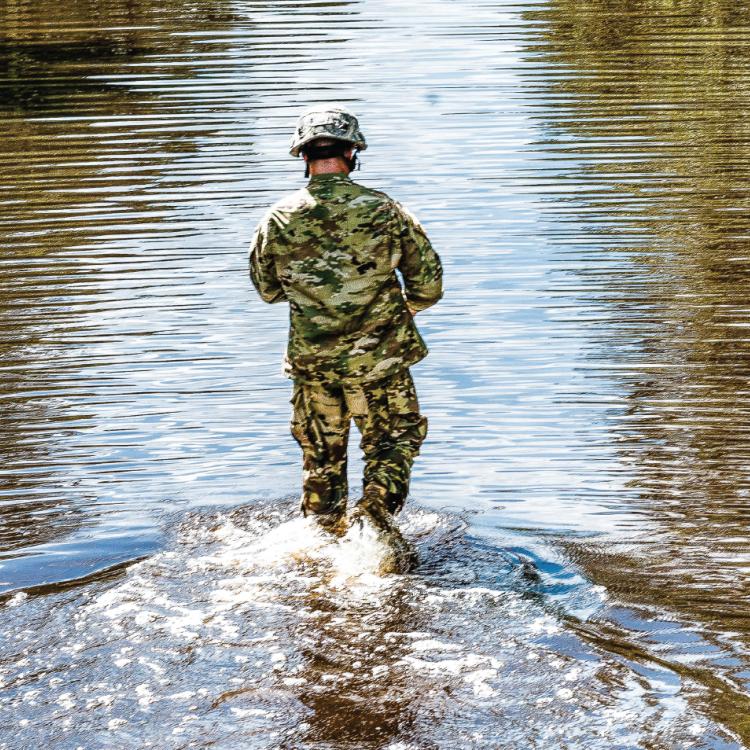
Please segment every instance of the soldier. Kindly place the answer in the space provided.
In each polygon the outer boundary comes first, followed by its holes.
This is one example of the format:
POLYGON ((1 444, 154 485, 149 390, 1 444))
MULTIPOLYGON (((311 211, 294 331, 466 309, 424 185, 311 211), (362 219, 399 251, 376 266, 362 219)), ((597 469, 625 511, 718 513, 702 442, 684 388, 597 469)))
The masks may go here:
POLYGON ((363 493, 353 514, 361 522, 366 516, 379 530, 399 534, 391 517, 401 509, 408 492, 411 467, 427 432, 427 419, 421 415, 409 367, 426 356, 427 349, 412 319, 416 313, 436 303, 442 297, 442 267, 419 221, 400 204, 384 194, 353 182, 348 175, 356 166, 357 152, 368 148, 356 117, 343 107, 318 107, 301 115, 291 142, 291 156, 304 158, 309 184, 276 203, 259 223, 251 243, 250 278, 264 302, 289 302, 290 326, 285 368, 293 383, 291 432, 303 451, 302 512, 314 515, 321 527, 339 535, 344 532, 347 495, 347 441, 352 417, 359 430, 365 459, 363 493))

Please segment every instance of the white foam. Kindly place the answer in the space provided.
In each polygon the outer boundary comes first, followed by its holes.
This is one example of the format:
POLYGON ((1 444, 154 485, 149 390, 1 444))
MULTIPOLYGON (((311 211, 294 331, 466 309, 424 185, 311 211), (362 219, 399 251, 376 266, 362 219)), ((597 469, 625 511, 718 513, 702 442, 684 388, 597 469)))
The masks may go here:
POLYGON ((115 699, 114 695, 107 694, 105 695, 97 696, 88 700, 86 703, 86 709, 89 709, 103 707, 109 707, 113 704, 115 699))
POLYGON ((218 553, 198 559, 195 564, 212 567, 238 567, 243 570, 250 571, 260 568, 275 567, 285 562, 291 562, 317 558, 321 547, 325 545, 327 541, 323 533, 310 518, 299 517, 274 527, 262 534, 241 529, 228 520, 214 532, 214 538, 222 543, 223 547, 218 553))
POLYGON ((559 623, 550 616, 545 615, 536 618, 529 624, 529 630, 534 634, 541 634, 550 635, 559 633, 561 629, 559 623))
POLYGON ((188 690, 183 692, 175 693, 165 697, 169 700, 180 701, 184 701, 189 700, 195 695, 195 691, 188 690))
POLYGON ((62 693, 57 699, 56 703, 65 709, 69 710, 74 708, 76 704, 75 700, 71 692, 62 693))
POLYGON ((405 656, 399 663, 410 665, 414 669, 436 673, 441 673, 455 675, 459 675, 468 670, 479 665, 490 661, 490 657, 478 654, 470 653, 462 658, 456 659, 442 659, 434 661, 430 661, 409 655, 405 656))
POLYGON ((416 651, 439 651, 443 652, 448 651, 454 651, 461 650, 463 647, 457 644, 448 643, 433 639, 421 640, 416 641, 411 644, 412 649, 416 651))
POLYGON ((155 697, 151 688, 147 683, 143 683, 135 688, 135 692, 138 697, 138 702, 140 706, 145 707, 152 703, 156 702, 159 699, 155 697))
POLYGON ((468 674, 464 677, 464 681, 471 685, 474 693, 477 697, 486 698, 493 696, 496 692, 486 681, 497 678, 498 674, 496 669, 487 668, 474 671, 468 674))
POLYGON ((326 551, 334 569, 334 576, 330 583, 334 588, 350 584, 354 581, 367 588, 382 588, 383 584, 381 571, 390 554, 389 549, 381 542, 378 532, 368 523, 353 525, 340 541, 328 545, 326 551))
POLYGON ((287 686, 291 687, 300 686, 306 684, 307 680, 304 678, 287 677, 282 679, 282 683, 287 686))
POLYGON ((9 599, 6 603, 6 607, 14 607, 19 605, 28 599, 28 594, 25 592, 18 592, 9 599))
POLYGON ((242 709, 237 707, 233 707, 229 709, 233 715, 239 718, 247 718, 252 716, 259 717, 268 716, 272 716, 271 712, 259 709, 254 708, 248 709, 242 709))

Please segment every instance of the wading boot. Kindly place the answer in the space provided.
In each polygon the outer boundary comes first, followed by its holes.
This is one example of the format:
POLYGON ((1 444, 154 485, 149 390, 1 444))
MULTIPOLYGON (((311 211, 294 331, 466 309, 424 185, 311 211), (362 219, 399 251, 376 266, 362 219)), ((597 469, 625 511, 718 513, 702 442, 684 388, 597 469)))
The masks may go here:
POLYGON ((380 486, 371 484, 366 486, 362 497, 356 505, 350 516, 350 526, 358 525, 361 529, 366 521, 377 531, 379 540, 389 551, 394 558, 385 565, 386 572, 398 572, 405 573, 414 568, 418 563, 418 557, 415 549, 403 536, 386 504, 387 491, 380 486))
POLYGON ((325 531, 337 537, 342 537, 346 533, 348 526, 346 516, 344 512, 332 512, 334 513, 315 514, 314 518, 318 526, 325 531))

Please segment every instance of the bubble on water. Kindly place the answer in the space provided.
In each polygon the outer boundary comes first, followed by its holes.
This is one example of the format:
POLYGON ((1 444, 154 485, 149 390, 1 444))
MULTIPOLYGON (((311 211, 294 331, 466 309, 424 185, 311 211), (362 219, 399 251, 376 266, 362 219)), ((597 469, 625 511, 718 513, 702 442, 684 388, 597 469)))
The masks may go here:
POLYGON ((459 644, 444 642, 437 640, 418 640, 411 643, 411 648, 416 651, 425 651, 429 650, 438 651, 454 651, 461 650, 462 646, 459 644))
POLYGON ((58 696, 56 703, 64 709, 72 709, 76 706, 76 702, 71 692, 65 692, 58 696))
POLYGON ((149 685, 145 683, 135 686, 135 693, 138 697, 138 703, 140 706, 145 707, 152 703, 156 702, 158 700, 154 695, 149 685))
POLYGON ((28 594, 25 592, 18 592, 8 599, 4 606, 9 607, 14 607, 18 606, 28 599, 28 594))

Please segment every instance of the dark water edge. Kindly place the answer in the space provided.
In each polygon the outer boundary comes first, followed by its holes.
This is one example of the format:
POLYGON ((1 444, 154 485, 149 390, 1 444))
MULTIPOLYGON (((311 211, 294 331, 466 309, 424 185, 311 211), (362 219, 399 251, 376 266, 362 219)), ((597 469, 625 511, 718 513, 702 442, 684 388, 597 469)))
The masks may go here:
MULTIPOLYGON (((749 8, 726 0, 539 2, 283 2, 86 0, 73 6, 0 0, 0 590, 4 590, 0 748, 45 743, 48 720, 71 746, 168 747, 190 742, 268 747, 276 724, 310 723, 308 734, 275 738, 278 747, 451 747, 451 727, 466 747, 741 747, 748 742, 748 456, 748 148, 749 8), (445 262, 447 293, 438 308, 419 317, 432 353, 414 372, 431 433, 416 467, 408 521, 429 565, 403 582, 387 580, 372 601, 402 622, 415 612, 449 648, 423 647, 428 661, 446 661, 442 667, 392 665, 377 655, 397 626, 385 623, 369 649, 351 654, 341 633, 328 645, 347 659, 395 670, 394 697, 373 676, 345 678, 347 702, 339 706, 326 690, 318 660, 295 674, 225 665, 259 636, 242 622, 232 654, 212 639, 213 603, 190 648, 161 625, 228 576, 250 577, 230 588, 257 623, 279 628, 281 651, 291 654, 309 613, 328 606, 360 633, 374 612, 329 584, 336 548, 313 552, 292 517, 300 460, 287 431, 289 385, 279 374, 287 313, 258 303, 245 276, 245 251, 252 227, 269 202, 302 184, 301 169, 285 152, 294 117, 311 102, 344 100, 360 114, 370 145, 357 180, 390 192, 419 214, 445 262), (205 690, 204 713, 193 729, 166 738, 167 692, 141 675, 159 672, 139 662, 117 678, 112 662, 137 641, 185 692, 205 690), (187 574, 194 556, 229 553, 210 529, 221 516, 245 518, 236 538, 256 549, 291 528, 299 545, 291 560, 283 544, 257 568, 225 559, 193 583, 187 574), (263 687, 247 704, 234 705, 202 669, 263 687), (133 610, 110 639, 96 640, 109 622, 96 601, 131 597, 133 610), (397 708, 382 738, 375 719, 354 717, 377 694, 397 708), (428 540, 449 538, 456 578, 428 540), (441 699, 411 672, 440 673, 441 699), (289 615, 284 586, 310 602, 289 615), (166 602, 164 612, 132 590, 140 584, 166 602), (86 709, 92 694, 129 696, 86 709), (82 637, 91 660, 66 651, 82 637), (466 594, 473 574, 489 592, 466 594), (498 632, 516 638, 510 657, 498 632), (305 694, 311 684, 322 688, 317 703, 305 694), (421 608, 438 587, 434 610, 421 608), (254 611, 272 601, 273 616, 254 611)), ((402 657, 416 657, 408 637, 394 634, 402 657)))

